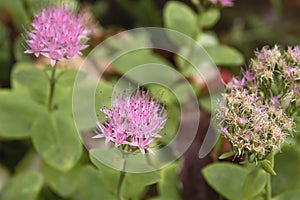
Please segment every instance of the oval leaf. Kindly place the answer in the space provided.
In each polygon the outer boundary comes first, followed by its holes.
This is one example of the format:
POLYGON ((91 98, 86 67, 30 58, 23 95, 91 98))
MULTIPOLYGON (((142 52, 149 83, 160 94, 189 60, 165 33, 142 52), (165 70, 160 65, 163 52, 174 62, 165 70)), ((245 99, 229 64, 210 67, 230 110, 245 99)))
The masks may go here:
POLYGON ((46 105, 47 104, 50 87, 49 81, 46 73, 39 69, 32 67, 34 66, 30 63, 24 62, 18 62, 14 67, 12 74, 12 83, 14 90, 24 92, 24 91, 28 91, 32 98, 39 103, 46 105))
POLYGON ((82 152, 82 146, 76 129, 72 118, 68 115, 58 112, 54 112, 56 113, 49 114, 41 118, 34 124, 33 128, 32 137, 33 143, 37 151, 45 161, 49 165, 61 171, 68 171, 76 164, 80 157, 82 152))
POLYGON ((33 101, 25 95, 14 92, 9 91, 5 92, 3 90, 0 94, 0 137, 8 139, 25 138, 31 136, 32 126, 33 124, 38 117, 42 115, 46 112, 45 108, 44 108, 33 101))
POLYGON ((293 191, 287 191, 273 198, 272 200, 299 200, 300 194, 300 190, 295 190, 293 191))
MULTIPOLYGON (((104 180, 100 173, 95 169, 91 166, 85 166, 80 173, 78 180, 79 185, 76 194, 73 198, 75 200, 85 200, 83 199, 90 200, 95 200, 104 199, 114 200, 118 199, 106 190, 104 189, 103 185, 103 181, 107 181, 109 180, 104 180)), ((117 187, 115 186, 114 190, 117 190, 117 187)))
POLYGON ((77 180, 78 178, 79 173, 81 169, 79 166, 74 168, 69 171, 66 172, 62 172, 46 164, 42 164, 42 172, 46 182, 56 193, 62 197, 67 198, 65 197, 70 197, 74 191, 75 191, 78 184, 77 180))
POLYGON ((92 149, 89 151, 89 155, 92 162, 94 164, 98 167, 101 168, 101 165, 105 164, 107 166, 117 170, 121 170, 123 169, 124 161, 122 154, 117 148, 103 149, 105 148, 99 148, 97 149, 92 149))
POLYGON ((161 198, 163 198, 163 197, 167 199, 179 200, 181 199, 181 195, 179 191, 178 184, 178 179, 179 179, 177 170, 178 172, 179 163, 175 163, 171 165, 162 169, 161 172, 161 179, 158 184, 158 191, 159 193, 161 198))
POLYGON ((87 74, 85 72, 71 69, 66 70, 68 71, 60 72, 62 73, 60 77, 58 78, 57 83, 57 84, 61 84, 61 85, 70 87, 74 85, 74 82, 76 78, 78 82, 79 81, 84 80, 87 76, 87 74))
POLYGON ((239 66, 243 64, 244 63, 244 59, 242 54, 233 48, 225 45, 217 45, 215 46, 209 46, 205 47, 205 48, 207 52, 211 57, 213 61, 214 61, 216 65, 229 66, 239 66))
POLYGON ((39 87, 41 83, 43 85, 48 83, 48 81, 46 73, 36 68, 28 68, 30 69, 25 69, 17 71, 13 73, 12 78, 19 83, 25 86, 30 87, 39 87))
POLYGON ((243 186, 242 184, 245 180, 249 172, 249 170, 235 164, 229 163, 217 163, 208 166, 203 169, 202 171, 205 179, 211 187, 221 194, 223 196, 226 198, 233 200, 238 200, 242 199, 242 192, 243 186))
POLYGON ((130 173, 126 173, 124 183, 122 189, 122 195, 124 198, 125 199, 142 199, 143 190, 144 192, 147 186, 158 182, 160 178, 160 174, 157 172, 150 172, 148 173, 136 174, 130 173))
POLYGON ((213 9, 215 8, 211 9, 210 9, 205 12, 204 13, 200 15, 200 26, 204 27, 205 28, 209 28, 213 26, 217 23, 220 18, 220 10, 218 9, 213 9))
POLYGON ((35 172, 24 172, 19 174, 14 177, 6 184, 1 192, 0 197, 1 200, 31 200, 36 199, 37 196, 42 186, 43 180, 42 182, 42 177, 39 173, 35 172))
POLYGON ((259 169, 257 169, 252 171, 247 175, 243 187, 243 199, 251 199, 257 195, 263 190, 266 183, 266 174, 263 170, 259 169))
MULTIPOLYGON (((164 22, 166 27, 180 32, 184 34, 193 38, 195 38, 199 30, 197 20, 197 16, 195 12, 185 4, 181 2, 177 1, 171 1, 166 4, 163 13, 164 22)), ((171 38, 174 42, 178 43, 179 42, 175 38, 171 38)))
POLYGON ((219 156, 219 159, 225 159, 231 157, 236 153, 232 152, 225 152, 227 153, 223 153, 223 154, 219 156))
POLYGON ((295 190, 300 188, 300 156, 299 151, 296 150, 295 147, 288 147, 291 145, 286 146, 282 148, 282 153, 280 153, 276 154, 275 159, 275 163, 276 163, 274 167, 276 171, 278 174, 277 175, 272 177, 271 181, 272 185, 272 191, 274 196, 285 192, 286 191, 291 190, 295 190))

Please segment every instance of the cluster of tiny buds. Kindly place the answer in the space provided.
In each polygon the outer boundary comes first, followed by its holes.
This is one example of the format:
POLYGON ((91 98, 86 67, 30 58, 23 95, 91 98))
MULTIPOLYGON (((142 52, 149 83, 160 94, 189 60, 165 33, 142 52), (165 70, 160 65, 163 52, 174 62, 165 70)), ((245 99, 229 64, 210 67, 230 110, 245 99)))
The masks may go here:
POLYGON ((282 51, 277 45, 273 48, 263 47, 261 51, 256 51, 256 58, 252 60, 248 69, 243 71, 241 78, 234 78, 226 85, 226 91, 222 96, 217 113, 217 117, 220 121, 220 130, 222 135, 229 140, 236 154, 240 156, 247 152, 250 155, 254 155, 256 160, 264 159, 269 153, 279 148, 286 137, 294 131, 294 125, 293 116, 299 112, 298 107, 300 103, 300 86, 299 82, 300 78, 300 49, 298 46, 294 47, 289 47, 287 51, 282 51))
POLYGON ((241 155, 245 152, 256 155, 257 159, 263 159, 267 154, 276 149, 277 149, 282 141, 293 129, 293 120, 288 117, 284 112, 284 110, 279 107, 274 103, 270 102, 265 102, 263 98, 257 95, 257 93, 251 93, 247 88, 236 88, 238 89, 233 89, 223 94, 223 100, 219 104, 219 108, 217 116, 221 121, 221 132, 231 143, 234 151, 239 155, 241 155))

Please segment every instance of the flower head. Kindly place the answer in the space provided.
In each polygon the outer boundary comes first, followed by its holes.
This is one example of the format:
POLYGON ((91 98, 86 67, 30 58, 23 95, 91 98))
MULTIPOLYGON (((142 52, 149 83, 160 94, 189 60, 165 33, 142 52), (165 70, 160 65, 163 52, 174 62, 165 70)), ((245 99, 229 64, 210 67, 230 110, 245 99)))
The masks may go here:
POLYGON ((234 150, 239 156, 246 152, 247 153, 254 156, 256 160, 264 159, 268 154, 278 148, 287 136, 294 131, 294 116, 299 115, 300 97, 300 69, 299 65, 300 57, 300 49, 298 46, 294 47, 289 47, 285 52, 277 45, 272 48, 268 47, 263 47, 260 51, 256 51, 256 57, 251 62, 247 70, 242 72, 242 78, 233 78, 226 86, 226 91, 221 99, 217 113, 217 117, 220 121, 220 132, 228 139, 234 150))
POLYGON ((52 6, 45 8, 38 14, 34 16, 33 21, 31 25, 32 27, 30 31, 28 31, 28 37, 29 37, 26 41, 28 48, 24 53, 34 54, 37 58, 40 54, 51 59, 51 66, 55 65, 56 61, 63 60, 75 57, 81 55, 81 51, 89 46, 84 44, 88 39, 89 30, 86 29, 82 23, 81 17, 77 16, 72 12, 68 8, 65 4, 61 6, 52 6))
POLYGON ((107 143, 111 142, 117 147, 121 145, 129 145, 132 149, 139 148, 143 154, 147 151, 152 152, 150 145, 154 138, 161 138, 161 135, 158 134, 163 128, 166 121, 166 117, 164 113, 164 109, 159 103, 159 102, 151 98, 148 92, 137 90, 132 96, 127 90, 112 100, 112 109, 100 109, 106 115, 107 121, 105 124, 98 123, 98 126, 101 132, 101 134, 95 136, 95 138, 100 138, 104 137, 107 143))
POLYGON ((221 121, 221 134, 230 141, 234 151, 239 155, 241 155, 245 152, 250 154, 254 154, 257 159, 262 159, 269 153, 275 149, 277 149, 281 141, 292 131, 293 125, 293 121, 285 114, 283 110, 277 107, 272 106, 272 102, 264 102, 256 93, 252 93, 248 90, 244 88, 239 88, 237 89, 233 89, 229 92, 223 94, 223 99, 220 103, 217 116, 221 121), (270 107, 274 107, 271 110, 270 107))

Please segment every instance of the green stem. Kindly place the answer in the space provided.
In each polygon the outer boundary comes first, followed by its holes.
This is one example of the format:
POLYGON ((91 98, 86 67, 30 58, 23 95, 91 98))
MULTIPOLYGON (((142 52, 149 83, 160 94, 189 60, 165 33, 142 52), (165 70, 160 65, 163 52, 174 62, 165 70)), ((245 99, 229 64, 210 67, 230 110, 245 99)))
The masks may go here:
POLYGON ((267 200, 271 200, 271 177, 270 173, 266 173, 267 179, 266 185, 265 188, 266 192, 265 199, 267 200))
POLYGON ((48 100, 48 108, 50 112, 52 111, 53 107, 53 98, 55 90, 55 83, 56 81, 55 76, 56 66, 55 66, 53 67, 52 68, 51 75, 49 79, 50 83, 50 90, 48 100))
POLYGON ((119 179, 117 189, 117 194, 118 200, 123 200, 121 192, 122 186, 123 185, 126 173, 125 171, 126 157, 124 150, 123 148, 122 152, 124 161, 123 165, 123 169, 121 170, 119 179))
MULTIPOLYGON (((271 200, 272 193, 271 182, 271 174, 267 172, 266 175, 267 180, 265 188, 266 192, 265 199, 267 200, 271 200)), ((273 170, 274 167, 274 152, 271 152, 267 157, 266 159, 270 161, 270 164, 273 170)))
POLYGON ((126 173, 125 171, 121 171, 120 174, 120 176, 117 188, 117 194, 118 200, 123 200, 121 193, 121 189, 123 184, 126 173))

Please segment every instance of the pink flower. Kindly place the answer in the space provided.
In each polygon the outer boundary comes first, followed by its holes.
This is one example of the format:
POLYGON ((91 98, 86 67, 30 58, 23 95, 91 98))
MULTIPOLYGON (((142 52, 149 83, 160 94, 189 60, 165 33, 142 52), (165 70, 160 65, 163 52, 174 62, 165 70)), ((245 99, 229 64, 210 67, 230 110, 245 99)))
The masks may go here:
POLYGON ((227 85, 229 88, 236 89, 244 87, 246 82, 244 78, 240 80, 234 77, 227 85))
POLYGON ((101 133, 93 137, 96 138, 106 138, 106 143, 111 142, 117 147, 121 145, 128 145, 132 148, 138 147, 143 154, 144 154, 146 150, 151 153, 153 152, 150 145, 154 138, 162 138, 158 133, 162 130, 166 121, 166 117, 164 114, 164 108, 160 105, 158 101, 153 100, 150 96, 148 92, 137 90, 132 96, 127 90, 112 100, 112 109, 102 109, 101 111, 106 114, 107 122, 106 124, 97 123, 101 133))
POLYGON ((226 7, 230 7, 234 5, 234 4, 233 0, 209 0, 211 3, 216 4, 219 2, 222 6, 226 7))
POLYGON ((247 116, 242 116, 244 117, 240 117, 239 122, 240 125, 245 125, 248 121, 248 120, 247 116))
POLYGON ((292 47, 288 47, 287 54, 294 62, 298 64, 299 62, 300 64, 300 46, 296 46, 292 47))
POLYGON ((60 60, 64 60, 82 55, 81 51, 89 46, 84 44, 88 39, 88 35, 90 31, 86 29, 82 23, 81 17, 77 16, 68 9, 66 5, 60 7, 56 6, 49 7, 42 10, 40 14, 34 16, 31 30, 27 33, 29 38, 26 41, 28 48, 24 53, 33 54, 37 57, 41 54, 46 57, 50 58, 51 67, 55 65, 56 61, 60 60))
POLYGON ((244 78, 248 81, 253 81, 255 78, 254 74, 248 70, 244 70, 243 73, 242 72, 244 78))
POLYGON ((224 126, 223 128, 222 126, 220 130, 222 131, 220 132, 226 135, 229 135, 228 128, 228 126, 224 126))

